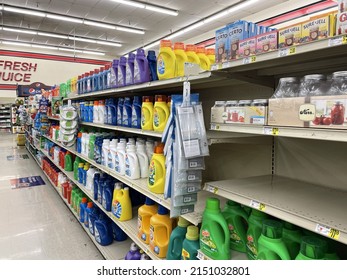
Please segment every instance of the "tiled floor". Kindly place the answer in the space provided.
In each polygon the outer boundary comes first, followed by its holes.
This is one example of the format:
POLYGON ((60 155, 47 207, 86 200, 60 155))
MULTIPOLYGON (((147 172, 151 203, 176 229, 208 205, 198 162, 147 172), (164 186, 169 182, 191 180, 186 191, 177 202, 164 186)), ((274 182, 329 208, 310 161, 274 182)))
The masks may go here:
POLYGON ((81 260, 86 259, 91 260, 104 258, 87 235, 71 212, 66 206, 40 169, 25 147, 17 147, 14 135, 0 132, 0 259, 76 259, 81 260), (32 187, 21 189, 12 189, 10 185, 10 179, 22 177, 34 176, 39 174, 44 180, 46 185, 32 187), (28 154, 30 159, 19 159, 10 161, 6 160, 8 155, 19 155, 21 154, 28 154))

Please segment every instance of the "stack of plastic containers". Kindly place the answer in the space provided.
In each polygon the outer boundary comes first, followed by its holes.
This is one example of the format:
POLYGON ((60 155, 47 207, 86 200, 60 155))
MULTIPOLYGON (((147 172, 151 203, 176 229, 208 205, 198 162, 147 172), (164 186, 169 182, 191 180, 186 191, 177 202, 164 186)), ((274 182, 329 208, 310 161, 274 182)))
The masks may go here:
POLYGON ((59 133, 60 133, 59 137, 63 145, 67 147, 73 146, 75 144, 75 140, 78 127, 78 118, 77 109, 73 106, 71 105, 71 101, 69 101, 68 105, 66 105, 61 108, 60 117, 60 128, 59 133))

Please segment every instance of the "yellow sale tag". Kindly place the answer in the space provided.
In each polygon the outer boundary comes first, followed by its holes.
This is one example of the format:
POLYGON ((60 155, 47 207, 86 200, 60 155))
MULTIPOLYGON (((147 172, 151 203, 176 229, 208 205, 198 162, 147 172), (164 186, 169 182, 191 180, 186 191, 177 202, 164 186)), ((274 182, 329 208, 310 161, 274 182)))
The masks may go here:
POLYGON ((220 69, 222 69, 222 63, 219 63, 217 67, 218 71, 220 69))
POLYGON ((256 62, 256 56, 252 56, 251 59, 251 63, 256 62))
POLYGON ((260 211, 265 211, 266 206, 264 205, 266 204, 260 203, 259 208, 260 211))
POLYGON ((342 44, 346 44, 347 42, 347 36, 345 35, 343 36, 342 37, 342 44))
POLYGON ((289 54, 292 55, 290 54, 295 54, 296 52, 296 47, 293 47, 289 48, 289 54))
POLYGON ((279 135, 279 128, 277 128, 273 127, 272 130, 272 134, 275 135, 279 135))
POLYGON ((334 239, 338 240, 340 235, 340 231, 336 229, 331 228, 328 234, 328 236, 334 239))

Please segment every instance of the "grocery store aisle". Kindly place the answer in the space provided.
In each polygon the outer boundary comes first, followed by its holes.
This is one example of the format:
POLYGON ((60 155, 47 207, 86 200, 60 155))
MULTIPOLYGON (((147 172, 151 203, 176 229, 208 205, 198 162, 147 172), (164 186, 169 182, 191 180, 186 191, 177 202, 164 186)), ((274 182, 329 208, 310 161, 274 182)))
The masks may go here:
POLYGON ((101 254, 87 235, 71 212, 66 206, 29 153, 25 147, 17 147, 15 140, 15 136, 11 134, 0 132, 0 259, 103 259, 101 254), (10 179, 40 175, 46 184, 44 185, 19 189, 12 189, 10 179), (30 158, 26 158, 15 157, 19 155, 28 155, 30 158), (14 158, 8 158, 8 156, 14 156, 14 158))

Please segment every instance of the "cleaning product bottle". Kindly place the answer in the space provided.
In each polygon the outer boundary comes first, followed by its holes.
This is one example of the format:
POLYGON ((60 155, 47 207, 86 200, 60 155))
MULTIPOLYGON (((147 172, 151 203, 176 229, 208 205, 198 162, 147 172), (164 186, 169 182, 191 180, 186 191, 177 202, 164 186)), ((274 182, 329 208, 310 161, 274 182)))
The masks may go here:
POLYGON ((127 234, 124 233, 124 232, 116 223, 112 222, 113 239, 119 242, 126 240, 128 238, 127 234))
POLYGON ((113 197, 113 193, 114 189, 113 184, 107 184, 103 190, 103 195, 102 204, 103 208, 107 211, 111 211, 112 201, 113 197))
POLYGON ((248 219, 247 241, 247 256, 249 260, 253 260, 257 259, 258 251, 258 240, 261 234, 263 221, 267 218, 267 214, 263 212, 259 211, 255 209, 252 209, 251 213, 248 219))
POLYGON ((313 236, 304 236, 302 239, 299 253, 296 257, 295 260, 323 260, 325 256, 326 252, 325 250, 327 247, 326 241, 320 238, 313 236))
POLYGON ((89 171, 89 163, 85 163, 84 166, 82 176, 83 176, 82 180, 82 184, 85 186, 86 186, 87 174, 88 169, 89 171))
POLYGON ((102 206, 102 197, 104 184, 107 179, 107 174, 103 174, 103 176, 100 176, 97 187, 97 198, 98 204, 99 202, 102 206))
POLYGON ((200 231, 200 249, 204 254, 212 259, 217 260, 229 260, 231 256, 230 255, 230 234, 227 223, 224 218, 221 212, 220 207, 220 203, 219 199, 215 198, 207 198, 206 202, 206 206, 203 214, 202 223, 200 231))
POLYGON ((196 53, 199 58, 200 62, 200 68, 201 68, 206 71, 209 71, 211 67, 210 59, 209 59, 205 53, 206 52, 204 47, 197 47, 196 49, 196 53))
POLYGON ((184 76, 184 66, 185 62, 188 62, 188 58, 185 52, 184 45, 184 43, 180 42, 176 42, 174 45, 174 51, 176 58, 176 67, 175 76, 178 77, 184 76))
POLYGON ((105 120, 105 100, 99 100, 98 111, 98 122, 99 124, 103 124, 105 120))
POLYGON ((125 175, 125 160, 126 148, 125 150, 126 145, 125 142, 119 142, 117 146, 117 150, 115 158, 115 171, 121 175, 125 175))
POLYGON ((103 86, 104 84, 103 77, 104 79, 103 71, 104 73, 105 67, 100 67, 99 71, 98 82, 98 89, 100 90, 104 90, 103 86))
POLYGON ((78 153, 81 153, 82 145, 82 141, 81 143, 82 139, 82 133, 80 132, 78 132, 77 137, 76 143, 77 143, 76 149, 78 153))
POLYGON ((158 213, 154 215, 150 219, 150 238, 149 242, 150 248, 153 253, 160 258, 166 257, 169 244, 169 241, 172 230, 172 222, 169 216, 168 210, 164 206, 159 205, 158 209, 158 213))
POLYGON ((113 98, 110 98, 109 100, 107 114, 107 123, 111 125, 117 125, 117 100, 113 98))
POLYGON ((258 253, 257 260, 290 260, 291 258, 288 250, 282 238, 283 225, 280 221, 273 220, 267 219, 269 220, 264 220, 263 225, 262 233, 259 238, 258 243, 259 248, 258 253))
POLYGON ((86 228, 89 228, 89 216, 92 211, 93 206, 93 202, 88 202, 87 205, 87 207, 84 214, 84 221, 83 223, 86 228))
POLYGON ((117 124, 118 126, 122 126, 123 122, 123 114, 124 102, 124 98, 120 98, 118 99, 117 110, 117 124))
POLYGON ((132 125, 132 103, 130 97, 125 97, 124 99, 123 112, 122 121, 122 125, 125 127, 131 127, 132 125))
POLYGON ((122 191, 123 185, 123 183, 119 182, 118 182, 114 184, 114 190, 113 195, 111 208, 111 212, 114 213, 117 211, 117 205, 119 205, 115 202, 117 194, 121 189, 122 191))
POLYGON ((167 121, 169 117, 169 111, 166 100, 166 96, 162 95, 155 95, 155 100, 153 112, 153 125, 154 131, 163 132, 165 128, 167 121))
POLYGON ((132 105, 132 112, 131 121, 132 121, 131 125, 133 128, 137 128, 140 129, 141 127, 141 105, 142 101, 140 96, 134 96, 133 102, 132 105))
POLYGON ((77 156, 76 156, 73 167, 74 175, 74 179, 77 180, 78 180, 78 176, 79 164, 81 163, 81 159, 77 156))
POLYGON ((104 91, 105 89, 109 89, 111 86, 111 74, 110 65, 105 65, 105 69, 103 73, 103 87, 104 91))
POLYGON ((77 216, 80 217, 80 207, 82 200, 85 196, 85 195, 81 190, 77 196, 75 196, 75 203, 77 216))
POLYGON ((183 241, 185 237, 187 232, 187 228, 190 224, 188 221, 181 217, 179 217, 178 226, 174 229, 173 230, 170 236, 169 246, 168 249, 166 257, 167 260, 180 260, 182 251, 183 241))
POLYGON ((82 184, 83 182, 83 175, 84 163, 80 162, 82 163, 79 163, 78 174, 78 182, 82 184))
POLYGON ((98 208, 97 207, 93 207, 93 209, 92 207, 89 213, 88 211, 88 223, 89 231, 93 236, 95 233, 95 222, 98 218, 100 213, 98 208))
POLYGON ((189 45, 186 45, 186 49, 185 49, 188 60, 188 62, 193 63, 200 65, 200 60, 197 54, 196 53, 196 46, 191 44, 187 44, 189 45))
POLYGON ((136 55, 134 63, 134 84, 136 84, 148 82, 150 81, 150 73, 149 68, 148 61, 146 58, 144 49, 140 49, 137 49, 136 55))
POLYGON ((157 59, 154 50, 149 50, 148 53, 147 57, 150 73, 150 81, 154 81, 158 80, 157 69, 157 59))
POLYGON ((126 70, 127 58, 123 56, 119 58, 120 59, 118 67, 118 81, 117 83, 118 87, 122 87, 126 85, 126 70))
POLYGON ((154 108, 153 103, 153 97, 151 96, 144 96, 142 99, 141 119, 141 128, 144 130, 153 130, 153 112, 154 108))
POLYGON ((210 49, 206 49, 206 54, 210 61, 210 65, 215 64, 215 49, 213 48, 208 48, 210 49))
POLYGON ((175 77, 176 63, 176 58, 175 54, 172 49, 172 42, 169 40, 161 40, 160 44, 160 48, 157 63, 157 73, 159 80, 174 78, 175 77))
POLYGON ((115 59, 112 61, 111 74, 111 86, 112 88, 116 88, 119 86, 117 85, 118 79, 118 71, 119 59, 115 59))
POLYGON ((90 133, 88 147, 89 145, 88 154, 88 158, 94 160, 95 156, 95 147, 96 135, 94 133, 90 133))
POLYGON ((129 53, 126 67, 126 86, 134 84, 134 68, 135 54, 133 53, 129 53))
POLYGON ((113 139, 110 143, 108 157, 108 163, 107 167, 108 167, 112 170, 116 169, 115 168, 115 160, 117 149, 117 139, 113 139))
POLYGON ((72 156, 72 155, 68 150, 65 155, 64 162, 64 170, 69 172, 73 171, 72 156))
POLYGON ((165 157, 163 153, 163 144, 161 144, 157 146, 156 145, 155 150, 150 163, 149 170, 148 182, 148 186, 151 192, 155 193, 160 194, 164 193, 165 179, 166 172, 165 163, 165 157))
POLYGON ((91 192, 93 196, 93 199, 97 201, 98 199, 98 188, 100 177, 101 176, 100 172, 95 172, 94 174, 92 188, 91 192))
POLYGON ((103 140, 102 149, 102 153, 101 164, 105 166, 109 165, 108 164, 108 156, 110 143, 110 139, 105 139, 103 140))
POLYGON ((94 69, 94 73, 92 77, 92 91, 94 92, 99 90, 98 84, 99 70, 100 69, 94 69))
POLYGON ((78 75, 77 86, 77 94, 82 94, 82 86, 81 88, 82 76, 80 75, 78 75))
POLYGON ((92 190, 92 185, 94 182, 94 175, 97 171, 94 167, 90 167, 88 171, 87 172, 86 186, 85 186, 87 190, 92 190))
POLYGON ((243 209, 240 204, 230 200, 228 200, 223 211, 223 215, 228 225, 230 233, 230 249, 241 252, 246 252, 247 237, 246 232, 247 234, 248 222, 247 224, 248 217, 247 213, 243 209))
POLYGON ((92 122, 95 123, 99 123, 98 117, 99 117, 98 113, 98 109, 99 101, 97 100, 95 100, 93 104, 93 117, 92 122))
POLYGON ((88 109, 88 122, 91 122, 92 124, 94 117, 94 103, 92 100, 89 104, 88 109))
POLYGON ((100 245, 105 246, 110 245, 113 241, 113 234, 111 222, 107 216, 106 216, 102 213, 99 217, 99 219, 94 222, 95 235, 95 239, 100 245))
POLYGON ((152 141, 147 140, 146 143, 146 152, 149 160, 151 160, 154 152, 154 142, 152 141))
POLYGON ((197 252, 200 248, 199 241, 199 231, 198 227, 194 226, 190 225, 192 226, 188 226, 186 235, 182 245, 181 259, 184 260, 197 260, 197 252))
POLYGON ((143 178, 147 178, 148 176, 149 159, 146 152, 144 144, 137 142, 137 148, 136 153, 138 158, 140 170, 140 177, 143 178))
POLYGON ((132 242, 130 247, 130 251, 126 254, 125 259, 126 260, 139 260, 141 259, 141 255, 139 247, 133 242, 132 242))
POLYGON ((86 208, 87 210, 87 198, 85 197, 83 197, 81 201, 80 206, 79 221, 82 223, 84 223, 86 208))
POLYGON ((125 176, 131 178, 129 179, 135 180, 140 178, 140 168, 138 158, 136 153, 136 149, 134 145, 129 145, 127 151, 125 155, 125 176))
POLYGON ((120 190, 116 192, 116 197, 113 197, 112 207, 113 211, 112 212, 116 219, 120 221, 124 221, 131 220, 132 218, 132 206, 129 194, 129 189, 130 188, 126 187, 125 188, 120 190))
POLYGON ((155 203, 154 201, 147 197, 146 198, 145 204, 138 208, 138 236, 144 243, 149 244, 150 224, 150 218, 157 213, 158 209, 158 207, 155 203))
POLYGON ((284 222, 282 238, 288 249, 291 259, 294 260, 299 253, 300 249, 300 246, 303 235, 299 227, 296 226, 288 222, 284 222))

